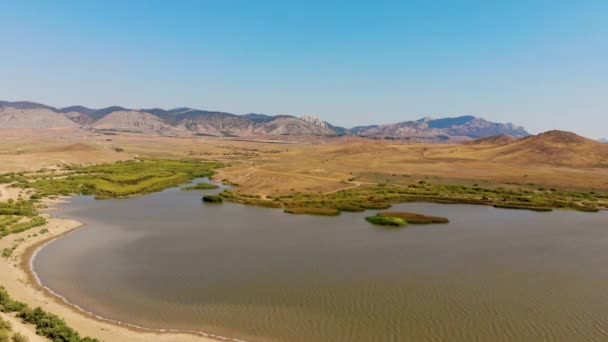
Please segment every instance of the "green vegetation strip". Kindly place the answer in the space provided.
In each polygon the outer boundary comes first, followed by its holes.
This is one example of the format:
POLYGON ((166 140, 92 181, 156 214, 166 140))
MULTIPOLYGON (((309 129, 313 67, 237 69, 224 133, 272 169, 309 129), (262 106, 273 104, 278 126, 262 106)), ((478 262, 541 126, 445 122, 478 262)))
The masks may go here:
POLYGON ((191 186, 182 187, 181 190, 184 191, 200 190, 204 190, 217 189, 218 187, 217 185, 206 183, 200 182, 195 185, 191 186))
POLYGON ((0 286, 0 311, 7 313, 16 313, 17 317, 21 318, 24 323, 34 324, 36 327, 36 333, 49 339, 56 342, 98 342, 98 340, 90 337, 82 337, 73 329, 66 324, 64 320, 53 314, 45 311, 39 307, 32 309, 27 304, 13 300, 4 288, 0 286))
POLYGON ((217 195, 206 195, 202 197, 202 199, 204 202, 213 203, 219 203, 223 202, 223 198, 221 196, 217 195))
POLYGON ((35 200, 24 200, 22 199, 17 201, 10 200, 7 202, 0 203, 0 238, 10 234, 19 233, 32 228, 44 225, 48 221, 43 217, 38 215, 34 204, 35 200))
POLYGON ((280 208, 329 208, 347 211, 360 211, 366 209, 387 209, 392 203, 411 202, 427 202, 457 204, 468 204, 487 205, 508 208, 532 210, 547 210, 547 208, 568 209, 591 212, 603 209, 608 209, 608 195, 605 194, 548 190, 541 189, 537 190, 522 189, 488 188, 453 185, 436 185, 421 181, 416 183, 399 185, 395 184, 383 184, 364 186, 332 193, 298 193, 269 196, 265 198, 256 195, 244 194, 236 190, 224 191, 220 195, 228 200, 251 205, 280 208))
POLYGON ((443 223, 449 223, 448 219, 444 217, 430 216, 415 213, 405 212, 381 212, 376 215, 383 217, 393 217, 400 218, 411 224, 422 224, 443 223))
POLYGON ((36 193, 36 198, 63 195, 83 194, 88 195, 94 195, 98 198, 118 198, 159 191, 164 189, 182 184, 196 178, 213 176, 214 169, 224 166, 220 163, 191 160, 137 159, 128 161, 105 164, 85 166, 72 166, 67 168, 68 174, 29 179, 25 175, 17 176, 13 175, 14 186, 34 189, 36 193))
POLYGON ((401 218, 395 217, 389 217, 379 216, 375 215, 377 216, 370 216, 366 217, 366 220, 371 223, 375 225, 379 225, 393 227, 401 227, 407 225, 407 221, 401 218))
POLYGON ((292 214, 306 214, 310 215, 331 216, 335 216, 340 214, 340 210, 331 208, 289 208, 284 210, 284 212, 292 214))

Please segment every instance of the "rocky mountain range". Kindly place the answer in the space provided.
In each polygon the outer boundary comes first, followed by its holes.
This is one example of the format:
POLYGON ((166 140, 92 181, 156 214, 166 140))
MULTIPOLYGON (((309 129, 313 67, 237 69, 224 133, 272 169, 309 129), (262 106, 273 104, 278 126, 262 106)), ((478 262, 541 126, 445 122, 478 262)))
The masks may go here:
POLYGON ((306 136, 322 136, 355 135, 377 139, 394 139, 410 141, 426 141, 433 142, 470 140, 487 136, 504 135, 521 137, 529 135, 523 127, 511 124, 493 123, 481 118, 470 116, 437 119, 425 118, 415 121, 408 121, 391 124, 360 126, 349 129, 333 125, 309 114, 299 117, 288 115, 271 115, 254 113, 239 115, 224 112, 200 110, 185 107, 166 110, 157 108, 149 109, 131 109, 115 106, 99 109, 93 109, 81 106, 59 108, 31 102, 12 102, 0 101, 0 129, 11 129, 32 128, 36 129, 65 127, 78 128, 102 132, 106 131, 140 133, 173 136, 195 135, 229 137, 293 135, 306 136))
POLYGON ((428 117, 415 121, 408 121, 392 124, 388 124, 376 126, 356 127, 352 130, 362 136, 390 139, 445 141, 458 139, 461 140, 467 140, 490 136, 507 135, 514 137, 522 137, 530 135, 523 127, 514 125, 509 123, 506 124, 490 122, 484 119, 471 116, 459 116, 461 117, 435 119, 428 117))

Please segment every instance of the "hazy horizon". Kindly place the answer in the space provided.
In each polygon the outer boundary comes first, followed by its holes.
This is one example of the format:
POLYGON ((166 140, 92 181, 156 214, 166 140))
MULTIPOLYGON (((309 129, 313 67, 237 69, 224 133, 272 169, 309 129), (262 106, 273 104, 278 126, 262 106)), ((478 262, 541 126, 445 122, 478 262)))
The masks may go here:
POLYGON ((497 122, 510 122, 523 126, 532 133, 555 129, 568 130, 595 139, 608 137, 608 104, 605 100, 608 46, 604 42, 608 29, 605 18, 608 2, 590 1, 581 4, 559 1, 529 3, 517 1, 501 4, 469 1, 401 4, 388 2, 366 4, 310 2, 300 3, 235 1, 231 2, 62 2, 33 2, 0 4, 5 19, 0 23, 6 49, 0 57, 0 70, 5 80, 0 87, 0 99, 10 101, 32 101, 58 107, 77 105, 98 108, 116 105, 132 108, 162 108, 189 107, 240 114, 251 113, 314 115, 333 124, 347 127, 414 120, 427 116, 444 117, 471 115, 497 122))

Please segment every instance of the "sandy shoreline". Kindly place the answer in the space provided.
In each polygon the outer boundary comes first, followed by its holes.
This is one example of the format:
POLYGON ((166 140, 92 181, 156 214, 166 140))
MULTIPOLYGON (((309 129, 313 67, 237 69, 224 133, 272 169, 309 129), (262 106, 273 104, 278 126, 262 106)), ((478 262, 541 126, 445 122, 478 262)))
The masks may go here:
MULTIPOLYGON (((63 318, 67 324, 84 336, 89 336, 105 341, 159 341, 163 342, 176 341, 197 341, 201 342, 236 341, 239 340, 209 335, 205 336, 201 333, 195 332, 177 332, 146 329, 104 319, 85 312, 68 303, 45 287, 40 285, 36 276, 31 267, 31 261, 37 250, 49 242, 84 226, 81 222, 50 217, 47 224, 18 234, 13 234, 0 239, 0 250, 18 244, 11 257, 0 262, 0 285, 5 287, 9 294, 16 300, 26 303, 32 307, 40 307, 63 318), (47 234, 39 234, 40 230, 44 228, 49 229, 47 234)), ((15 331, 34 331, 34 327, 14 320, 15 331)))

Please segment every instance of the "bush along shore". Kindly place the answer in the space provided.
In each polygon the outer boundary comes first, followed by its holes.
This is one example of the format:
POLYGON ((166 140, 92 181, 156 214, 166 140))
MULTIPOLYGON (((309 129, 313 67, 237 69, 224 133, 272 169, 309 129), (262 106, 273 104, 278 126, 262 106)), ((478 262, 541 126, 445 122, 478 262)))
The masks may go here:
POLYGON ((415 183, 402 185, 388 184, 367 185, 331 193, 304 193, 282 194, 264 197, 256 195, 242 193, 237 190, 225 190, 220 195, 228 200, 250 205, 275 208, 283 208, 288 210, 306 208, 313 208, 334 209, 340 211, 362 211, 368 209, 387 209, 394 203, 411 202, 430 202, 434 203, 486 205, 504 208, 540 211, 550 211, 554 209, 564 209, 593 212, 608 208, 608 194, 562 191, 540 189, 536 190, 525 189, 485 188, 477 186, 443 185, 436 185, 422 181, 415 183))
POLYGON ((0 342, 28 342, 29 339, 20 333, 12 331, 12 327, 10 323, 0 318, 0 342))
POLYGON ((222 203, 224 198, 218 195, 206 195, 202 197, 202 201, 204 202, 213 203, 222 203))
POLYGON ((24 303, 13 300, 8 294, 4 288, 0 287, 0 311, 8 313, 15 313, 23 322, 35 325, 37 334, 45 337, 52 341, 61 342, 99 342, 96 338, 82 337, 73 329, 66 324, 64 320, 53 314, 47 312, 38 307, 33 309, 24 303))

